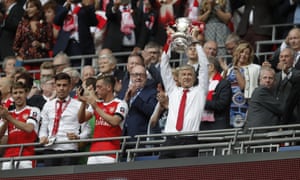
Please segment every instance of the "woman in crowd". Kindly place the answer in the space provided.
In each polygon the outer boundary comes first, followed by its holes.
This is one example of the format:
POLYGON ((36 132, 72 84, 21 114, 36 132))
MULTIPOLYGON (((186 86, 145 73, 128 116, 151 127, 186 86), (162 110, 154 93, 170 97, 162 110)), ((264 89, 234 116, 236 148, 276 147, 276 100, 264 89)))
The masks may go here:
POLYGON ((258 85, 258 81, 260 69, 260 65, 253 64, 254 52, 252 46, 247 42, 243 42, 238 45, 234 51, 233 56, 233 66, 229 68, 225 68, 223 73, 225 76, 225 78, 231 82, 232 94, 233 95, 232 100, 230 114, 230 125, 234 127, 240 127, 244 125, 245 118, 248 105, 247 101, 250 99, 253 91, 258 85))
POLYGON ((25 7, 26 7, 24 15, 18 26, 14 43, 13 48, 17 56, 18 60, 32 59, 39 58, 44 58, 49 57, 49 52, 52 48, 53 40, 53 31, 51 25, 45 21, 41 3, 40 0, 27 0, 25 7))

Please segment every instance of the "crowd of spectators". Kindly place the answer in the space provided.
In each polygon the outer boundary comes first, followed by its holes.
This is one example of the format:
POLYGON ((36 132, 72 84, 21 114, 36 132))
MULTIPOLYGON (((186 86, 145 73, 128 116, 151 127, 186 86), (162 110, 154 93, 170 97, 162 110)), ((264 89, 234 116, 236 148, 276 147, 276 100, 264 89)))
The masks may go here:
MULTIPOLYGON (((78 139, 129 136, 133 137, 128 141, 135 141, 134 136, 148 133, 160 133, 189 132, 240 127, 245 128, 261 126, 300 123, 300 68, 299 62, 300 42, 300 29, 296 27, 291 29, 283 28, 276 36, 286 39, 269 59, 262 59, 254 54, 255 42, 262 40, 271 40, 271 29, 261 26, 279 23, 298 23, 300 16, 300 2, 296 0, 262 0, 258 1, 236 0, 117 0, 98 1, 94 0, 41 1, 37 0, 5 0, 0 6, 0 55, 4 76, 0 78, 1 103, 0 112, 0 132, 1 144, 12 144, 32 142, 39 142, 44 148, 44 154, 71 153, 81 151, 96 151, 115 150, 120 148, 120 140, 97 142, 91 143, 89 149, 87 144, 70 143, 66 144, 56 144, 56 142, 78 139), (171 38, 174 32, 174 23, 177 17, 188 17, 192 23, 190 35, 192 40, 183 54, 184 61, 171 68, 170 61, 174 57, 171 38), (49 57, 53 60, 39 64, 40 78, 33 77, 22 64, 27 60, 49 57), (96 66, 90 58, 85 58, 83 63, 78 59, 69 59, 75 55, 97 55, 96 66), (290 14, 286 20, 273 18, 277 14, 290 14), (130 52, 129 56, 115 57, 114 52, 130 52), (239 22, 234 21, 237 10, 242 11, 239 22), (126 71, 117 68, 118 63, 126 63, 126 71), (293 12, 287 12, 286 8, 293 8, 293 12), (203 30, 199 24, 206 26, 203 30)), ((33 147, 29 146, 23 149, 13 148, 0 149, 3 157, 25 156, 34 155, 33 147)), ((83 161, 75 158, 63 157, 41 161, 44 166, 72 165, 83 161)), ((199 143, 196 137, 186 136, 182 137, 168 138, 162 146, 194 144, 199 143)), ((198 153, 192 149, 179 152, 167 151, 160 153, 160 159, 194 156, 198 153)), ((88 164, 111 163, 116 162, 116 156, 90 156, 83 162, 88 164)), ((14 164, 5 161, 2 165, 2 169, 36 167, 35 161, 21 161, 14 164)), ((272 50, 268 45, 260 50, 266 52, 272 50)))

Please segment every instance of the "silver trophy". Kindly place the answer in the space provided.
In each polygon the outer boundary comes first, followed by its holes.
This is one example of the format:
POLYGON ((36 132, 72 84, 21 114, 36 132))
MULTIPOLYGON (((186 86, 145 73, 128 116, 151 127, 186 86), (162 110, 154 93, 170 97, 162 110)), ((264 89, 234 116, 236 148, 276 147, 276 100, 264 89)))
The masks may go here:
POLYGON ((190 45, 192 41, 192 37, 190 33, 191 26, 191 22, 188 18, 182 17, 177 19, 176 20, 176 24, 173 26, 176 28, 176 32, 172 35, 172 41, 171 46, 172 50, 178 53, 184 53, 189 45, 190 45))

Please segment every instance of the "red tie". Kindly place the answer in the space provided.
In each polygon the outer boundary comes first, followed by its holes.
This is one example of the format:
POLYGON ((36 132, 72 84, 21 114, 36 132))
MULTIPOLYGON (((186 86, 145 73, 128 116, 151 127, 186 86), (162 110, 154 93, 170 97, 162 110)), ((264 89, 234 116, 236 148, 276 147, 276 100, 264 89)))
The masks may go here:
POLYGON ((186 103, 187 93, 189 91, 188 89, 184 89, 183 91, 183 95, 182 95, 180 104, 178 113, 178 117, 177 121, 176 128, 178 131, 181 131, 183 127, 184 115, 185 107, 186 103))
POLYGON ((63 104, 64 101, 59 100, 59 101, 56 102, 57 105, 57 102, 59 106, 58 109, 54 108, 56 109, 54 123, 53 125, 52 136, 55 136, 57 133, 59 125, 59 121, 61 117, 62 112, 62 108, 63 104))

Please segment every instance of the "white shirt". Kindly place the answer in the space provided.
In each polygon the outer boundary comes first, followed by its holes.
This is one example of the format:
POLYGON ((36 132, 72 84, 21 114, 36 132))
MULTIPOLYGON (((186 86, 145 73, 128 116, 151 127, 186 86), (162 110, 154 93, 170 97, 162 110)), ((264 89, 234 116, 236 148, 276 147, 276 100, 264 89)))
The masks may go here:
MULTIPOLYGON (((203 110, 205 104, 208 86, 208 63, 207 58, 201 46, 200 45, 196 45, 198 56, 198 62, 200 65, 198 76, 198 85, 193 87, 189 88, 189 92, 187 93, 187 97, 184 115, 183 127, 181 131, 182 132, 199 131, 200 123, 203 110)), ((169 63, 170 58, 167 53, 163 52, 161 60, 161 76, 167 93, 169 97, 169 110, 165 128, 165 133, 179 132, 176 128, 179 107, 181 99, 183 92, 183 88, 176 86, 176 82, 174 81, 169 63)))
MULTIPOLYGON (((68 140, 67 133, 73 133, 77 134, 81 138, 87 138, 89 134, 90 129, 85 129, 85 128, 81 130, 81 134, 79 134, 80 127, 86 127, 86 124, 80 125, 77 115, 81 105, 81 102, 78 101, 72 98, 71 98, 70 102, 62 113, 61 116, 58 129, 56 136, 56 142, 61 141, 66 141, 68 140)), ((56 105, 58 99, 56 98, 54 99, 49 101, 45 103, 44 107, 41 113, 42 121, 40 130, 39 135, 39 137, 49 137, 52 135, 52 131, 56 112, 55 105, 58 109, 58 104, 56 105)), ((46 147, 49 149, 58 150, 75 150, 79 149, 77 143, 71 143, 67 144, 54 144, 50 146, 46 147)), ((71 97, 67 97, 65 102, 63 103, 63 107, 67 104, 70 98, 71 97)))

